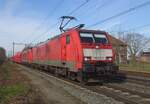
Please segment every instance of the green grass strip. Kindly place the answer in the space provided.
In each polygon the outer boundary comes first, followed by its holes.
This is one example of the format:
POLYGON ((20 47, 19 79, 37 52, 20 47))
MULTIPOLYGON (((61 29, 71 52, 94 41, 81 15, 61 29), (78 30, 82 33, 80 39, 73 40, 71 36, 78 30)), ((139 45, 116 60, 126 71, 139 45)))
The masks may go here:
POLYGON ((17 85, 6 86, 0 87, 0 104, 6 104, 6 102, 8 102, 10 98, 18 95, 22 95, 26 94, 29 90, 30 89, 26 86, 21 84, 17 84, 17 85))

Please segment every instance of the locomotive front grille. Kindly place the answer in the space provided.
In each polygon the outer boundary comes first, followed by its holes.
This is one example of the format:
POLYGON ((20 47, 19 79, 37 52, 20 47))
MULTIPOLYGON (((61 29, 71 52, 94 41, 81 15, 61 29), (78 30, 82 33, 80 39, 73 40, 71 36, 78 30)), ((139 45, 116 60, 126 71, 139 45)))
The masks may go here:
POLYGON ((107 57, 112 57, 113 56, 112 49, 83 49, 84 57, 91 57, 91 60, 107 60, 107 57))

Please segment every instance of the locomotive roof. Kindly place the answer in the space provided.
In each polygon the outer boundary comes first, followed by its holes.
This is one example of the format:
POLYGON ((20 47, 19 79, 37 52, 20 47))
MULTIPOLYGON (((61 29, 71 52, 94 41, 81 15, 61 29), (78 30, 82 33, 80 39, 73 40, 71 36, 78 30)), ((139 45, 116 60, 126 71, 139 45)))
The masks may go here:
MULTIPOLYGON (((74 31, 75 30, 80 32, 93 33, 107 33, 104 31, 98 30, 94 30, 80 29, 71 29, 67 31, 64 33, 74 31)), ((42 45, 46 43, 50 40, 54 39, 62 35, 63 33, 60 34, 55 36, 51 38, 46 40, 46 41, 41 42, 35 45, 34 47, 42 45)))
POLYGON ((92 33, 107 33, 105 31, 99 30, 92 30, 80 29, 81 30, 77 30, 81 32, 92 33))

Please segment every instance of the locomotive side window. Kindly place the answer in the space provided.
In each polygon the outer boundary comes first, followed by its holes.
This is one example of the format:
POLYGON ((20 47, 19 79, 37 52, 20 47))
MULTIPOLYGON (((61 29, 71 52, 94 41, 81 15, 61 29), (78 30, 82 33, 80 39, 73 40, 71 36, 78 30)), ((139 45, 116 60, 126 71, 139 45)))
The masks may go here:
POLYGON ((94 41, 93 34, 91 33, 80 33, 81 42, 86 43, 93 43, 94 41))
POLYGON ((95 43, 99 43, 106 44, 108 43, 106 36, 103 34, 94 34, 95 43))
POLYGON ((67 35, 66 38, 66 44, 69 44, 70 42, 70 35, 67 35))

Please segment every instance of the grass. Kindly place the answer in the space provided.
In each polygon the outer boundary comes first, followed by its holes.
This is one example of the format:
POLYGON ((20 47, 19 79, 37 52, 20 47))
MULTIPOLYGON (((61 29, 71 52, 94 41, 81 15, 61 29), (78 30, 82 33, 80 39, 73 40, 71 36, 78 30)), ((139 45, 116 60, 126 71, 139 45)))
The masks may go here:
POLYGON ((10 99, 15 96, 21 95, 25 95, 29 90, 30 89, 26 86, 22 84, 18 84, 14 85, 4 86, 0 87, 0 104, 7 104, 10 99))
MULTIPOLYGON (((17 103, 13 103, 17 101, 16 99, 19 99, 19 101, 22 101, 22 97, 24 99, 31 99, 32 101, 31 97, 28 98, 29 94, 32 95, 34 95, 32 91, 31 93, 32 88, 29 83, 29 81, 26 77, 21 75, 17 69, 17 66, 14 64, 10 62, 6 62, 0 66, 0 104, 7 104, 12 103, 10 104, 15 104, 17 103)), ((23 102, 19 103, 19 104, 23 104, 21 103, 23 102)), ((29 103, 24 103, 27 104, 29 103)))
POLYGON ((4 69, 0 71, 2 76, 1 76, 4 80, 8 80, 11 76, 9 75, 11 75, 11 71, 9 71, 10 67, 11 66, 5 66, 1 68, 4 69))
POLYGON ((126 70, 137 71, 150 72, 150 63, 146 63, 138 62, 139 63, 131 64, 120 64, 119 66, 121 70, 126 70))

